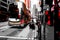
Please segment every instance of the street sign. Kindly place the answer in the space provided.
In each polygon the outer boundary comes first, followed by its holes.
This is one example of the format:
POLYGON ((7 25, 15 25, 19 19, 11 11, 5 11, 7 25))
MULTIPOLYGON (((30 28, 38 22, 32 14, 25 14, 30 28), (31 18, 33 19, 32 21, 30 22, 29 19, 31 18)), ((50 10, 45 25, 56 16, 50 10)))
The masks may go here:
POLYGON ((16 0, 16 2, 19 2, 19 0, 16 0))

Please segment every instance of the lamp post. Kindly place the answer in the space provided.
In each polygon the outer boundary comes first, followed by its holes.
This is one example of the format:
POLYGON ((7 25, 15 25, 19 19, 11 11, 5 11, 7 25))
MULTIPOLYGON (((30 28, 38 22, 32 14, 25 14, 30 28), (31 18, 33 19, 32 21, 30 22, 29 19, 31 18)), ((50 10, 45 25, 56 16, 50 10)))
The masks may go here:
POLYGON ((43 4, 43 22, 42 26, 43 24, 42 29, 43 29, 42 34, 43 32, 42 36, 42 40, 46 40, 45 33, 46 24, 45 23, 45 11, 46 9, 45 0, 42 0, 43 4))

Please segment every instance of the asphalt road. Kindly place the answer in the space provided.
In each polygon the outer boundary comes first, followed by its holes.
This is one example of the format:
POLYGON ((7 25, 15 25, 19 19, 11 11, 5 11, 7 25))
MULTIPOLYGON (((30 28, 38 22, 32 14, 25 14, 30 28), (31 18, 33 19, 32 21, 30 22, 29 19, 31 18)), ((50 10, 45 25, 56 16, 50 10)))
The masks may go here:
POLYGON ((4 23, 0 23, 0 26, 3 26, 1 27, 0 28, 0 36, 0 40, 18 40, 16 39, 21 40, 26 40, 24 39, 19 39, 19 37, 22 38, 27 38, 28 40, 32 40, 33 38, 37 36, 37 31, 38 29, 36 25, 34 26, 36 26, 35 30, 30 29, 28 24, 24 29, 20 30, 21 29, 10 28, 12 27, 8 25, 8 22, 2 22, 4 23), (17 37, 17 39, 11 38, 12 37, 17 37), (4 38, 1 37, 2 36, 4 36, 4 38), (1 30, 2 30, 2 31, 1 32, 1 30), (7 37, 8 36, 10 37, 7 37), (7 38, 9 39, 6 39, 7 38))
MULTIPOLYGON (((29 29, 29 25, 27 25, 28 26, 21 31, 18 29, 13 28, 13 29, 10 29, 11 26, 8 26, 8 22, 3 22, 3 23, 0 23, 0 36, 4 35, 2 36, 11 35, 11 34, 13 35, 14 34, 16 36, 18 35, 19 36, 27 37, 28 38, 28 40, 32 40, 32 39, 29 39, 29 38, 33 38, 36 37, 38 33, 37 33, 38 28, 37 28, 37 25, 35 25, 36 27, 35 30, 29 29), (3 31, 2 33, 1 31, 3 31), (14 33, 15 33, 15 34, 14 33)), ((45 34, 46 40, 54 40, 54 27, 52 26, 51 28, 50 26, 46 25, 46 29, 45 29, 46 34, 45 34)), ((12 39, 11 37, 10 39, 7 40, 17 40, 17 39, 12 39)), ((21 40, 24 40, 24 39, 21 39, 21 40)), ((43 26, 40 26, 43 27, 43 26)), ((41 28, 41 29, 43 29, 41 28)), ((43 30, 42 30, 43 31, 43 30)), ((42 34, 43 34, 43 33, 42 34)), ((1 38, 0 38, 1 39, 1 38)), ((18 39, 19 40, 19 39, 18 39)))

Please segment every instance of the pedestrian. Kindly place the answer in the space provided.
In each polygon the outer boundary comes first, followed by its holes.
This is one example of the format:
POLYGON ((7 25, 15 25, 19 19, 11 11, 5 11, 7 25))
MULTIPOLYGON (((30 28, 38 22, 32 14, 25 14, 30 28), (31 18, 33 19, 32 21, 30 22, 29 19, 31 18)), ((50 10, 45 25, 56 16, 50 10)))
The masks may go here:
POLYGON ((35 27, 33 19, 32 21, 29 25, 30 29, 35 30, 35 27))

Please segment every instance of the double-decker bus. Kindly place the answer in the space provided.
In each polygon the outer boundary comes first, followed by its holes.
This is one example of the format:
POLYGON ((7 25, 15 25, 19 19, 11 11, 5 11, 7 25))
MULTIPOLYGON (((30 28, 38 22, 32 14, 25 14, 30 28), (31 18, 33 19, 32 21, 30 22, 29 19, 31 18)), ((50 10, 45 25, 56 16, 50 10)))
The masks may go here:
POLYGON ((10 4, 9 10, 10 14, 9 20, 8 24, 11 26, 20 26, 24 27, 25 25, 29 23, 31 18, 30 11, 26 9, 26 6, 22 1, 20 6, 22 7, 20 8, 18 8, 18 5, 10 4))

